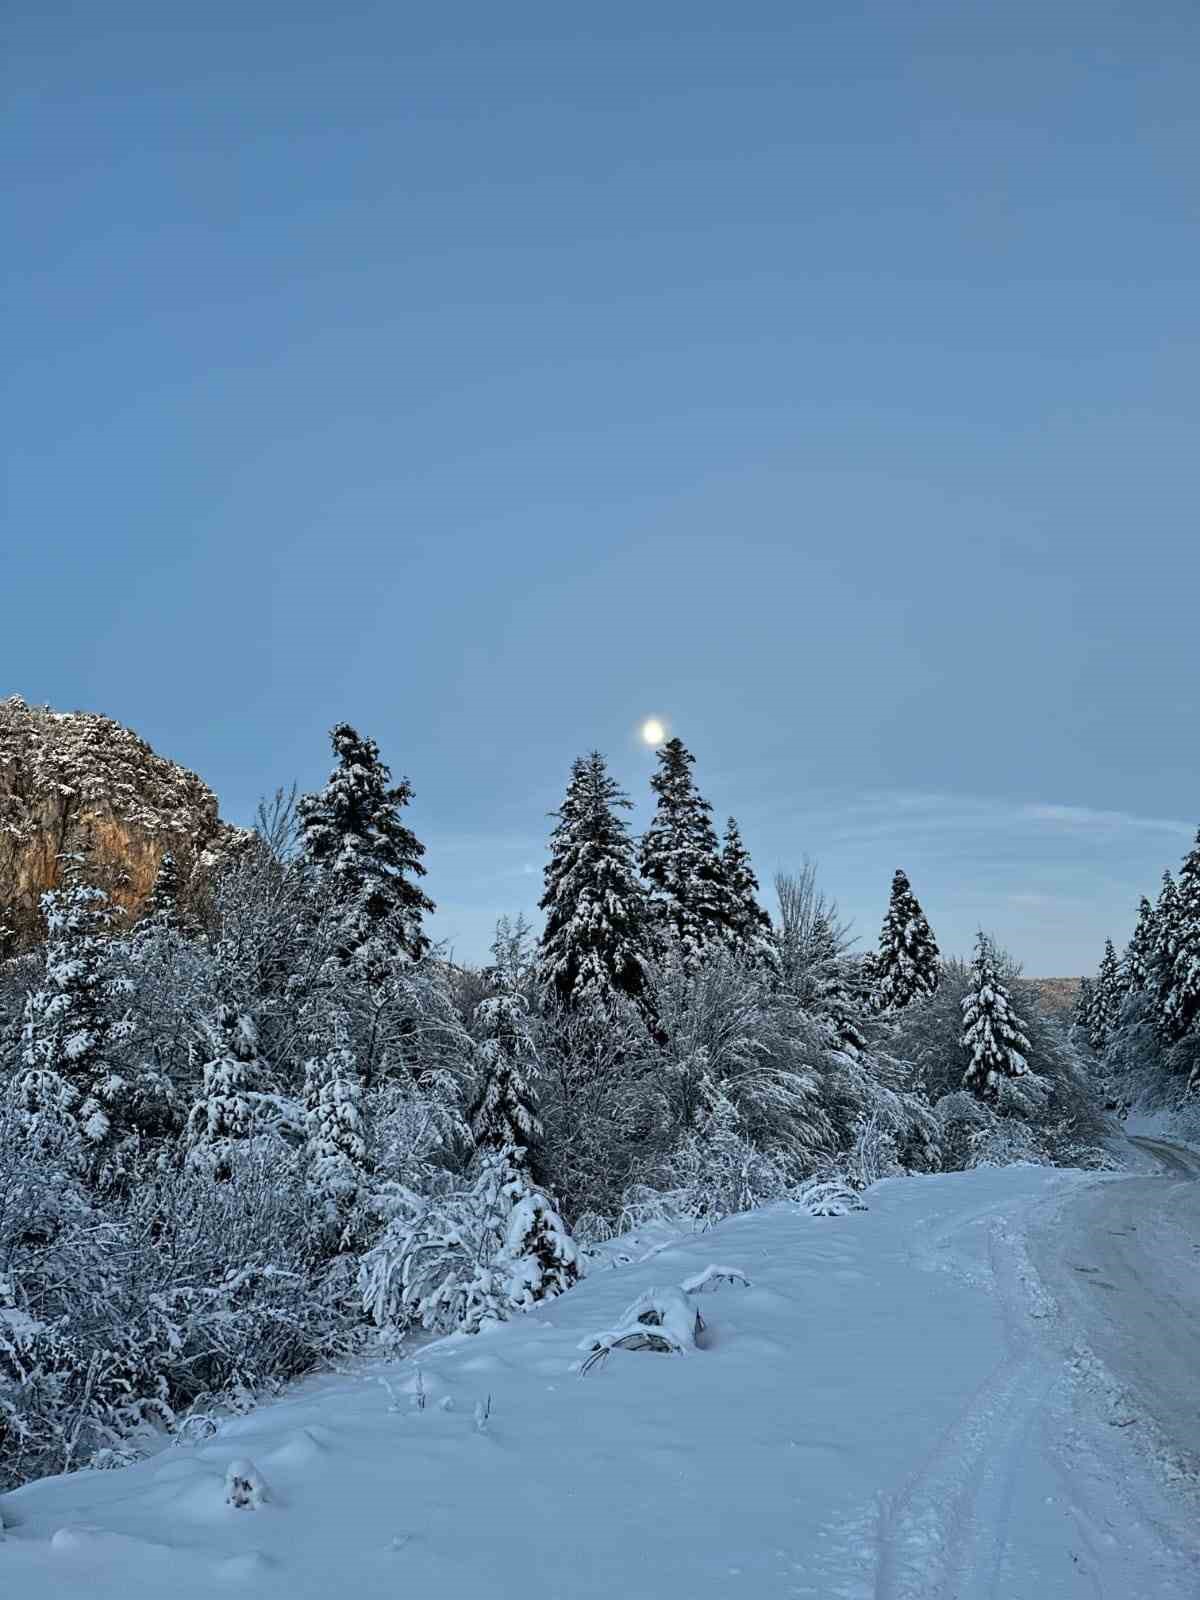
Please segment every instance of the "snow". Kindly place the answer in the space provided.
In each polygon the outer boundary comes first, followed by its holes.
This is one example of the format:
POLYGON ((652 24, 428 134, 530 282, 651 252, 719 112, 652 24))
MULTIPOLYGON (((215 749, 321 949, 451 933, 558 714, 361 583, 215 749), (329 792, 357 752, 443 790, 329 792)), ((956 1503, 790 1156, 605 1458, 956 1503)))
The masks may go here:
MULTIPOLYGON (((863 1212, 819 1219, 786 1204, 732 1218, 701 1234, 636 1234, 606 1248, 581 1286, 513 1321, 423 1344, 416 1359, 323 1376, 201 1438, 126 1469, 41 1480, 3 1498, 0 1591, 29 1600, 198 1600, 225 1593, 295 1600, 323 1596, 589 1600, 1002 1600, 1194 1600, 1200 1580, 1194 1509, 1112 1409, 1086 1300, 1076 1307, 1038 1253, 1089 1263, 1079 1210, 1098 1204, 1115 1227, 1126 1191, 1139 1208, 1181 1186, 1179 1180, 1116 1177, 1021 1166, 877 1183, 863 1212), (704 1332, 686 1360, 617 1349, 585 1378, 578 1375, 579 1345, 665 1285, 685 1307, 703 1299, 704 1332), (250 1474, 270 1492, 231 1506, 227 1485, 250 1474), (435 1403, 397 1405, 398 1393, 435 1403)), ((1107 1318, 1122 1310, 1122 1295, 1102 1290, 1107 1318)))

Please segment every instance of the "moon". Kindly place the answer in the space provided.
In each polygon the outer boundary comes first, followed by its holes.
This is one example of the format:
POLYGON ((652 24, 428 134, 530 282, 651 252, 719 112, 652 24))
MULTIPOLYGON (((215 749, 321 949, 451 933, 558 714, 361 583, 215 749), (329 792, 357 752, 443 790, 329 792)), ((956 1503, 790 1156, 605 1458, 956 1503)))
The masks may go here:
POLYGON ((641 729, 641 735, 644 742, 650 746, 656 746, 663 743, 666 738, 666 730, 662 721, 652 716, 644 722, 641 729))

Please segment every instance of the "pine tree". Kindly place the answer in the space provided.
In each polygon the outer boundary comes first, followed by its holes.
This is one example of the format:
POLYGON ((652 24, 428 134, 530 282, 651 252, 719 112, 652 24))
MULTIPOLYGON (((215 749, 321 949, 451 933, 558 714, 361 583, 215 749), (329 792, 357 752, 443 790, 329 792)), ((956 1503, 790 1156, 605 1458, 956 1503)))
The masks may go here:
POLYGON ((259 1060, 257 1028, 251 1016, 226 1003, 206 1029, 211 1049, 210 1058, 203 1067, 203 1088, 189 1115, 186 1134, 190 1162, 208 1169, 217 1181, 230 1179, 237 1149, 244 1146, 254 1132, 253 1102, 258 1086, 265 1076, 264 1064, 259 1060))
POLYGON ((1089 1019, 1089 1042, 1094 1050, 1101 1053, 1106 1049, 1110 1035, 1118 1024, 1124 999, 1124 990, 1119 962, 1111 939, 1105 941, 1105 950, 1093 988, 1089 1019))
POLYGON ((1073 1014, 1073 1025, 1081 1030, 1086 1035, 1090 1033, 1092 1008, 1094 1003, 1094 982, 1088 978, 1082 978, 1080 983, 1073 1014))
POLYGON ((527 1172, 534 1166, 542 1132, 530 1079, 535 1062, 525 998, 509 990, 487 997, 475 1009, 474 1020, 482 1037, 477 1049, 480 1068, 479 1090, 468 1114, 475 1145, 483 1151, 509 1151, 514 1164, 527 1172))
POLYGON ((145 919, 161 925, 174 924, 178 914, 178 901, 182 885, 178 866, 173 854, 168 852, 162 858, 145 911, 145 919))
POLYGON ((367 1149, 364 1134, 361 1087, 354 1054, 342 1039, 321 1055, 309 1061, 306 1068, 307 1139, 310 1164, 309 1184, 321 1227, 342 1248, 348 1244, 349 1217, 361 1193, 367 1170, 367 1149))
POLYGON ((658 798, 655 815, 640 844, 640 872, 651 887, 651 912, 659 931, 678 946, 684 965, 693 969, 716 946, 737 944, 744 925, 747 906, 729 880, 710 818, 711 806, 696 790, 690 773, 695 759, 676 736, 658 750, 659 769, 650 783, 658 798))
POLYGON ((21 1101, 30 1119, 44 1117, 69 1118, 79 1130, 91 1175, 96 1176, 129 1127, 129 1083, 113 1064, 114 1046, 129 1033, 129 1024, 120 1005, 130 985, 110 974, 105 938, 111 931, 115 912, 103 891, 76 883, 42 896, 42 908, 47 928, 46 971, 43 985, 27 995, 23 1019, 21 1101))
POLYGON ((882 927, 876 964, 877 995, 880 1010, 900 1010, 916 999, 930 998, 936 993, 940 980, 940 956, 932 931, 903 871, 898 868, 894 875, 889 907, 882 927))
POLYGON ((1122 979, 1128 993, 1139 993, 1145 991, 1149 983, 1155 943, 1155 915, 1153 906, 1147 897, 1141 896, 1138 917, 1133 935, 1126 950, 1122 965, 1122 979))
POLYGON ((1186 1037, 1194 1029, 1200 1030, 1200 834, 1198 830, 1196 842, 1183 863, 1175 887, 1171 932, 1160 975, 1159 1031, 1167 1042, 1174 1043, 1186 1037))
POLYGON ((413 795, 407 778, 392 786, 390 768, 380 760, 378 745, 346 724, 338 724, 330 734, 338 762, 323 790, 301 797, 297 807, 304 857, 328 882, 340 918, 339 958, 345 963, 358 960, 374 975, 397 950, 416 960, 431 948, 422 928, 422 918, 436 907, 411 879, 424 875, 424 847, 399 816, 413 795))
POLYGON ((507 1267, 507 1294, 514 1309, 525 1310, 572 1287, 584 1273, 582 1256, 563 1220, 545 1193, 534 1187, 516 1200, 508 1221, 502 1259, 507 1267))
POLYGON ((833 927, 825 913, 820 913, 814 921, 812 937, 813 953, 813 1010, 828 1020, 837 1047, 855 1056, 868 1047, 859 1025, 859 1006, 848 966, 839 952, 833 927))
POLYGON ((1024 1032, 1025 1024, 1012 1012, 1009 993, 998 976, 991 942, 981 931, 978 936, 976 957, 972 964, 968 990, 962 1002, 963 1020, 961 1044, 970 1059, 963 1078, 963 1085, 983 1100, 994 1103, 999 1097, 1003 1080, 1024 1077, 1029 1071, 1025 1053, 1032 1048, 1024 1032))
POLYGON ((759 885, 735 819, 731 816, 727 822, 720 858, 727 891, 731 898, 733 908, 732 939, 734 946, 751 959, 765 961, 774 966, 778 965, 778 957, 774 942, 771 918, 757 900, 759 885))
POLYGON ((627 825, 616 812, 631 805, 609 774, 603 756, 596 752, 574 762, 569 786, 550 843, 550 859, 545 870, 545 890, 539 906, 548 915, 540 944, 537 982, 568 1008, 607 1000, 615 993, 641 1000, 646 988, 649 931, 645 893, 637 877, 627 825))

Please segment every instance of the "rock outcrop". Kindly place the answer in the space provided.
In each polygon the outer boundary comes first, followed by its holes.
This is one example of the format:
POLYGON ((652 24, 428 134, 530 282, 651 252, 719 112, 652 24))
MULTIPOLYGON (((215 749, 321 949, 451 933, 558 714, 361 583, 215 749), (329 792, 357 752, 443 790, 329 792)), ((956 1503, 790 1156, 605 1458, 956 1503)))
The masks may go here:
POLYGON ((173 853, 185 878, 214 863, 245 834, 220 820, 216 796, 197 775, 158 754, 132 731, 105 716, 84 712, 61 713, 14 697, 0 701, 0 921, 22 942, 39 924, 38 896, 61 882, 65 857, 85 856, 87 879, 107 889, 117 903, 135 916, 152 887, 164 854, 173 853))

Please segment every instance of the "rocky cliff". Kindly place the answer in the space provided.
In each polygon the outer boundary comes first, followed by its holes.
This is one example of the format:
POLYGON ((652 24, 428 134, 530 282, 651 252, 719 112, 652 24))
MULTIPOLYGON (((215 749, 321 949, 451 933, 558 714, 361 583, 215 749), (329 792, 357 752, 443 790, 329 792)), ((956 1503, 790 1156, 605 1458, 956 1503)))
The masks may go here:
POLYGON ((107 888, 117 902, 135 915, 153 885, 162 857, 172 852, 185 877, 213 863, 244 834, 219 820, 217 797, 197 775, 158 754, 132 731, 105 716, 83 712, 61 713, 13 697, 0 702, 0 921, 22 938, 37 926, 39 894, 60 883, 64 856, 79 854, 87 857, 87 878, 107 888))

